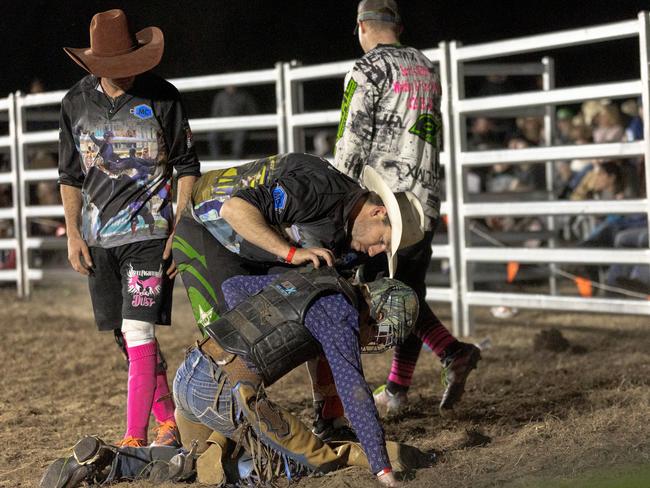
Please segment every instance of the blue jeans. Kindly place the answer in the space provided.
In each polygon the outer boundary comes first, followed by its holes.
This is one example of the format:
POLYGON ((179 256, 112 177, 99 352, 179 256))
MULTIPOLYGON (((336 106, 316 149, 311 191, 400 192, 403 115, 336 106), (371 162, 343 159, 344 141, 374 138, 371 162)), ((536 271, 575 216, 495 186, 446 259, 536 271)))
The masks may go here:
POLYGON ((177 411, 190 421, 203 424, 231 439, 239 423, 237 419, 239 410, 236 400, 233 395, 231 384, 224 372, 212 362, 212 360, 196 347, 188 352, 184 361, 177 370, 173 384, 173 393, 177 411))

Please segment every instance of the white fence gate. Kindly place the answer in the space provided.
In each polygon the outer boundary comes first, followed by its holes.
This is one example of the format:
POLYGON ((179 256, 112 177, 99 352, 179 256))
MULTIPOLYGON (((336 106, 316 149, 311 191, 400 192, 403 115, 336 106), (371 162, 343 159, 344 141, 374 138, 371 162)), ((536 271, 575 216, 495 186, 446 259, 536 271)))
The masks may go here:
MULTIPOLYGON (((450 302, 455 333, 471 334, 471 307, 502 305, 528 308, 641 314, 650 315, 650 301, 558 296, 554 270, 562 263, 606 264, 613 263, 650 263, 650 250, 556 249, 551 238, 549 248, 508 247, 506 253, 502 248, 469 246, 470 219, 493 216, 542 216, 550 231, 555 229, 555 217, 563 215, 650 214, 650 199, 603 201, 560 201, 469 203, 467 188, 467 169, 496 164, 546 163, 547 190, 552 189, 552 161, 572 158, 645 157, 645 189, 650 189, 650 125, 644 125, 644 140, 635 142, 477 151, 467 151, 466 118, 480 114, 544 114, 546 141, 552 140, 555 106, 580 102, 591 99, 641 96, 645 121, 650 120, 650 77, 648 73, 649 19, 647 11, 634 20, 587 28, 462 47, 456 42, 444 43, 424 53, 439 65, 443 87, 444 148, 440 161, 444 168, 446 201, 442 204, 442 213, 448 217, 448 243, 433 246, 434 259, 447 259, 450 264, 450 287, 427 287, 428 300, 450 302), (519 54, 620 39, 638 36, 641 68, 638 80, 555 89, 553 60, 545 57, 534 63, 471 63, 519 54), (506 263, 511 261, 546 264, 550 270, 550 294, 518 294, 473 291, 473 262, 506 263), (487 74, 540 76, 544 84, 539 91, 475 98, 465 97, 465 77, 487 74)), ((9 149, 11 156, 10 170, 0 174, 0 184, 12 185, 13 207, 0 209, 0 219, 13 221, 13 235, 0 239, 0 250, 13 249, 16 253, 16 269, 0 271, 0 281, 15 281, 19 297, 29 295, 32 281, 43 278, 43 270, 29 264, 30 250, 50 248, 65 249, 65 238, 36 238, 28 235, 29 220, 35 218, 60 218, 64 214, 61 206, 28 205, 27 184, 57 179, 57 169, 31 169, 27 167, 26 152, 30 145, 57 142, 57 130, 29 131, 25 122, 26 111, 35 107, 58 106, 65 91, 33 95, 16 94, 0 100, 0 114, 7 113, 10 134, 0 137, 0 149, 9 149)), ((297 63, 278 63, 272 69, 169 80, 182 92, 210 90, 230 86, 273 85, 276 99, 276 112, 250 116, 190 119, 192 130, 198 134, 213 131, 244 129, 276 129, 279 152, 305 151, 305 128, 338 125, 339 110, 305 111, 303 86, 305 82, 330 78, 341 80, 354 61, 344 61, 311 66, 301 66, 297 63)), ((240 164, 247 161, 210 161, 202 161, 202 169, 207 170, 240 164)))

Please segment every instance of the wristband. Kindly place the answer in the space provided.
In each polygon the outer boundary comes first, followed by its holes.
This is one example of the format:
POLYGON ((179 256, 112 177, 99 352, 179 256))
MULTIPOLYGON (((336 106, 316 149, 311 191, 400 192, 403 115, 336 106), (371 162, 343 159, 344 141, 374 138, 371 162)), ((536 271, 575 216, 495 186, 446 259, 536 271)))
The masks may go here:
POLYGON ((287 263, 291 263, 293 258, 296 251, 296 247, 292 246, 289 251, 285 259, 285 260, 287 263))
POLYGON ((392 469, 389 467, 387 467, 378 472, 376 475, 379 478, 387 474, 392 472, 392 469))

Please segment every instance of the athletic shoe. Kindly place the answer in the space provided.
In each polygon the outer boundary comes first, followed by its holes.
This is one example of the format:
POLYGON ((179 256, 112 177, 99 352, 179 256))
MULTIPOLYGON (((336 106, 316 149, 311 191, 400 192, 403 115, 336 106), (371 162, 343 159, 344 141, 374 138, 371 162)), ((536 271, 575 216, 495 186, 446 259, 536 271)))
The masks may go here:
POLYGON ((406 406, 408 402, 407 393, 402 391, 395 393, 391 393, 386 387, 386 385, 382 385, 376 389, 373 393, 375 404, 380 414, 384 416, 390 416, 399 414, 406 406))
POLYGON ((513 307, 500 306, 490 307, 490 311, 493 317, 500 319, 508 319, 513 317, 518 314, 518 309, 513 307))
POLYGON ((145 440, 140 438, 136 438, 132 436, 127 436, 117 443, 117 447, 146 447, 147 444, 145 440))
POLYGON ((104 481, 107 473, 102 473, 114 458, 114 453, 97 437, 89 436, 81 439, 72 449, 73 455, 68 457, 55 460, 46 470, 39 484, 39 488, 74 488, 79 486, 83 483, 91 485, 104 481))
POLYGON ((442 373, 442 382, 445 389, 439 407, 441 411, 453 409, 454 405, 460 400, 464 392, 465 383, 470 372, 476 368, 478 362, 481 358, 481 351, 477 346, 467 343, 461 343, 459 349, 452 355, 444 359, 442 373))
POLYGON ((156 427, 157 433, 155 440, 151 444, 152 447, 168 446, 173 447, 181 447, 180 434, 174 419, 170 419, 160 424, 156 427))

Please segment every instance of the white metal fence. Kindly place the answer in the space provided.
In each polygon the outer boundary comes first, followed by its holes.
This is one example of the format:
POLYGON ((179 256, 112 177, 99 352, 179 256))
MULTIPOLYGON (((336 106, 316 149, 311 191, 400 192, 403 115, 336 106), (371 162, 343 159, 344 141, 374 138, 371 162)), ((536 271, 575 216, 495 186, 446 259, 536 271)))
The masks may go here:
POLYGON ((456 170, 456 196, 458 247, 459 256, 457 261, 461 301, 462 333, 471 333, 470 307, 502 305, 514 307, 582 311, 607 312, 650 315, 650 301, 603 298, 580 299, 573 297, 472 291, 471 262, 567 263, 605 264, 616 263, 650 263, 650 250, 511 248, 468 247, 469 219, 490 216, 509 216, 650 213, 650 200, 583 201, 467 203, 466 168, 500 163, 517 164, 579 158, 609 158, 636 156, 645 156, 645 188, 650 190, 650 98, 648 68, 648 12, 641 12, 637 20, 464 47, 453 41, 449 45, 454 136, 454 166, 456 170), (644 141, 625 143, 591 144, 577 146, 543 147, 524 149, 468 152, 464 128, 468 115, 492 113, 501 110, 575 103, 592 99, 634 97, 641 95, 644 114, 644 141), (640 68, 639 79, 626 81, 557 89, 548 86, 546 90, 478 98, 466 98, 464 91, 464 67, 468 62, 565 47, 616 40, 635 36, 639 38, 640 68))
MULTIPOLYGON (((456 333, 471 333, 471 307, 500 305, 534 308, 643 314, 650 315, 650 301, 558 296, 554 272, 550 273, 550 295, 483 292, 473 290, 472 262, 506 263, 511 261, 546 264, 552 270, 560 263, 606 264, 611 263, 650 263, 650 250, 613 250, 555 249, 552 238, 548 248, 495 248, 469 246, 470 219, 492 216, 543 216, 550 230, 554 229, 556 216, 650 213, 650 199, 603 201, 553 201, 493 203, 469 203, 466 178, 468 169, 495 164, 546 163, 547 189, 552 189, 552 161, 563 159, 645 156, 645 188, 650 187, 650 124, 644 124, 644 141, 576 146, 541 147, 513 150, 468 151, 466 120, 477 114, 519 114, 529 112, 545 115, 546 140, 552 140, 555 106, 593 99, 641 96, 646 121, 650 120, 650 78, 648 74, 648 14, 642 11, 637 20, 464 47, 455 42, 444 43, 424 53, 440 66, 443 91, 442 108, 445 146, 440 159, 445 171, 445 199, 441 212, 448 217, 448 243, 433 246, 434 259, 445 259, 450 261, 450 288, 428 286, 427 295, 430 300, 450 302, 456 333), (515 63, 493 62, 496 58, 637 36, 639 40, 641 73, 638 80, 556 89, 554 85, 553 59, 542 57, 539 62, 515 63), (539 75, 543 81, 542 90, 530 92, 477 98, 465 97, 465 78, 487 74, 539 75)), ((274 113, 234 117, 208 117, 189 120, 194 133, 243 129, 276 129, 278 152, 305 151, 305 129, 338 125, 339 110, 305 111, 304 83, 328 78, 341 80, 354 61, 343 61, 312 66, 301 66, 297 63, 277 63, 273 69, 186 78, 171 80, 181 92, 212 90, 229 86, 273 85, 277 107, 274 113)), ((58 106, 65 93, 61 91, 34 95, 15 94, 0 100, 0 113, 7 112, 10 134, 0 137, 0 149, 10 150, 11 170, 0 174, 0 184, 12 184, 13 207, 0 209, 0 219, 12 220, 13 235, 0 240, 0 249, 14 249, 16 253, 16 270, 0 270, 0 280, 15 281, 19 296, 29 295, 32 281, 42 278, 43 270, 30 264, 30 251, 51 248, 65 249, 65 239, 28 236, 29 219, 63 217, 62 206, 28 205, 27 185, 57 179, 57 169, 30 169, 26 160, 27 148, 34 145, 57 142, 57 130, 29 131, 25 119, 26 111, 35 107, 58 106)), ((207 170, 240 164, 246 161, 208 161, 202 161, 202 169, 207 170)))

